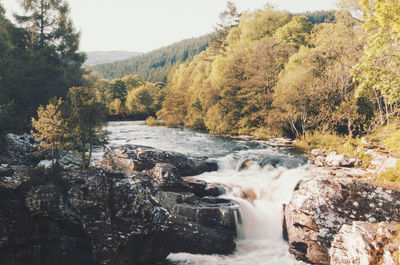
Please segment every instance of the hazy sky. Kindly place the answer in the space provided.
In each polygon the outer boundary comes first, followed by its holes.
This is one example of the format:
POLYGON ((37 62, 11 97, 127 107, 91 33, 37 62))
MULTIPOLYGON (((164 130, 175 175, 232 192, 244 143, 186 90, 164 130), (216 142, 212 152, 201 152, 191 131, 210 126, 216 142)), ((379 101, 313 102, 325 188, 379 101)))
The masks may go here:
MULTIPOLYGON (((81 51, 99 51, 120 50, 146 52, 188 38, 200 36, 211 32, 218 19, 218 14, 225 9, 227 0, 69 0, 71 11, 70 15, 77 30, 81 31, 81 51)), ((268 2, 280 9, 296 12, 336 9, 336 0, 233 0, 240 11, 251 10, 262 7, 268 2)), ((0 0, 10 17, 18 9, 20 0, 0 0)))

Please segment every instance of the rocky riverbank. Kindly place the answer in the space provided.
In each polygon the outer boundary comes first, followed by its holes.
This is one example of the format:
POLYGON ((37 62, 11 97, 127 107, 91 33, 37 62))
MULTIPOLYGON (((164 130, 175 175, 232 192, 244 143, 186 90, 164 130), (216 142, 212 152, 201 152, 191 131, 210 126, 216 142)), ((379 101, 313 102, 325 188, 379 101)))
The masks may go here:
POLYGON ((217 164, 204 158, 189 157, 173 152, 167 152, 148 147, 138 146, 125 146, 108 150, 92 171, 81 171, 65 165, 65 170, 58 175, 46 174, 36 166, 46 155, 40 153, 28 135, 11 137, 14 141, 8 141, 6 154, 1 157, 0 178, 0 264, 72 264, 155 264, 163 261, 171 252, 185 252, 199 254, 230 254, 235 248, 235 216, 238 206, 234 201, 217 198, 224 190, 220 187, 186 177, 217 169, 217 164))
POLYGON ((363 162, 335 153, 327 153, 321 150, 313 150, 311 153, 310 178, 299 183, 295 189, 292 199, 283 209, 283 226, 284 236, 289 242, 290 252, 294 254, 297 259, 314 264, 398 264, 398 250, 399 246, 396 238, 400 225, 400 191, 372 183, 368 178, 363 177, 367 174, 377 174, 385 169, 396 165, 396 158, 371 150, 370 152, 373 157, 370 167, 365 169, 358 167, 363 162))

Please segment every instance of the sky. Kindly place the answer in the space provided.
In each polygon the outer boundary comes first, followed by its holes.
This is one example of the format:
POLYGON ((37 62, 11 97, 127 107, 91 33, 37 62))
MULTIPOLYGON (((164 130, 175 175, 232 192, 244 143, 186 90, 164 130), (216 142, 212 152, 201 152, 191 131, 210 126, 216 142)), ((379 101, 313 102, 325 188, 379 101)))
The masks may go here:
MULTIPOLYGON (((214 26, 217 22, 219 13, 225 10, 227 0, 68 0, 71 11, 70 16, 76 29, 81 32, 80 50, 85 51, 108 51, 119 50, 141 52, 147 52, 188 38, 197 37, 212 32, 214 26)), ((285 10, 295 13, 307 11, 336 9, 336 0, 233 0, 240 12, 262 8, 268 2, 278 9, 285 10)), ((7 16, 12 17, 13 12, 19 12, 19 0, 0 0, 0 2, 6 10, 7 16)))

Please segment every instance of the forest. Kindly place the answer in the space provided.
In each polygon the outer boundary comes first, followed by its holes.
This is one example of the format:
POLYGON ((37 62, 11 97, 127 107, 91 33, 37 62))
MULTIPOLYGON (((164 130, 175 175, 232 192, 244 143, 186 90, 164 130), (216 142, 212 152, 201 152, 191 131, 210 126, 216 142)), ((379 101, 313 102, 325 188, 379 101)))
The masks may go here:
MULTIPOLYGON (((126 60, 122 60, 112 63, 102 64, 91 67, 93 70, 98 73, 101 77, 109 80, 117 78, 121 78, 126 75, 137 75, 144 80, 150 82, 166 82, 168 74, 169 74, 175 65, 190 61, 198 54, 206 49, 209 45, 209 41, 214 39, 215 32, 211 34, 195 38, 185 40, 156 50, 137 57, 126 60)), ((334 17, 334 11, 312 11, 296 15, 307 17, 311 23, 316 24, 322 23, 328 21, 333 21, 334 17)))
POLYGON ((298 16, 268 8, 250 13, 238 14, 234 6, 228 6, 228 11, 223 14, 218 32, 223 32, 224 38, 194 58, 193 62, 187 62, 174 69, 168 77, 164 102, 156 117, 168 126, 183 126, 216 134, 224 133, 254 135, 263 138, 281 136, 305 139, 309 135, 320 132, 352 137, 370 134, 390 124, 397 131, 386 140, 398 143, 399 92, 400 70, 399 44, 400 10, 399 3, 392 1, 376 1, 375 6, 370 6, 368 1, 342 1, 342 9, 335 13, 335 19, 319 24, 312 24, 305 16, 298 16))
POLYGON ((186 61, 191 61, 193 57, 206 49, 208 45, 209 37, 210 36, 206 35, 201 37, 184 40, 179 42, 130 59, 106 64, 102 64, 93 66, 92 69, 100 74, 104 79, 110 79, 121 78, 126 75, 138 75, 144 80, 150 82, 165 82, 168 74, 176 64, 182 63, 186 61))
MULTIPOLYGON (((184 41, 126 61, 97 66, 94 71, 83 67, 86 54, 79 52, 79 35, 68 16, 68 3, 63 1, 40 8, 33 0, 23 2, 24 12, 15 16, 16 24, 6 18, 4 9, 0 7, 0 134, 32 130, 32 121, 51 104, 53 109, 68 126, 75 129, 74 134, 88 139, 108 119, 144 119, 150 116, 149 123, 175 127, 182 126, 215 134, 243 134, 266 138, 279 136, 303 139, 318 134, 331 134, 353 138, 378 132, 394 131, 381 138, 395 148, 399 146, 400 58, 399 46, 400 22, 400 7, 396 1, 377 1, 373 7, 366 1, 347 0, 342 2, 342 8, 333 15, 331 11, 299 14, 295 15, 268 7, 251 12, 240 14, 231 2, 221 14, 214 33, 209 36, 184 41), (94 128, 82 128, 83 121, 76 115, 86 108, 101 114, 93 124, 94 128), (102 79, 96 71, 103 69, 110 80, 102 79), (135 74, 130 73, 129 67, 135 68, 135 74)), ((90 114, 86 119, 95 120, 90 114)))

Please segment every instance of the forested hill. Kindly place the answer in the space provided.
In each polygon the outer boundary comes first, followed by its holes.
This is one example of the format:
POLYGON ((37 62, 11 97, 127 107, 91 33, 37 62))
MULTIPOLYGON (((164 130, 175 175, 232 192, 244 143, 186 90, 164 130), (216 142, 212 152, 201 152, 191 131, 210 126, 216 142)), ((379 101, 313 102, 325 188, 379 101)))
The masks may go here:
POLYGON ((143 80, 151 82, 166 81, 167 76, 175 64, 179 64, 188 60, 190 61, 196 55, 207 48, 209 40, 208 34, 207 35, 196 38, 187 39, 182 41, 153 51, 127 60, 119 61, 112 63, 96 65, 91 68, 100 73, 105 79, 111 79, 120 78, 126 75, 139 75, 143 80))
POLYGON ((309 22, 310 22, 313 24, 318 24, 326 22, 333 22, 335 18, 334 16, 336 11, 332 10, 327 11, 323 10, 319 10, 321 11, 313 11, 311 12, 309 11, 307 12, 293 14, 296 16, 304 16, 308 18, 309 22))
POLYGON ((129 59, 136 56, 142 55, 143 54, 139 52, 119 51, 95 51, 91 52, 87 52, 87 58, 84 64, 90 66, 100 64, 111 63, 117 61, 129 59))

